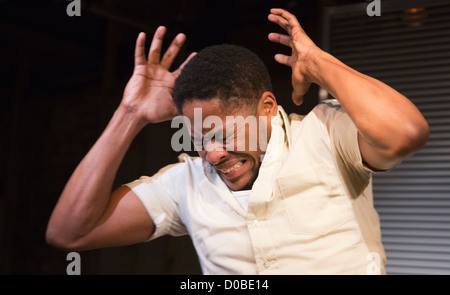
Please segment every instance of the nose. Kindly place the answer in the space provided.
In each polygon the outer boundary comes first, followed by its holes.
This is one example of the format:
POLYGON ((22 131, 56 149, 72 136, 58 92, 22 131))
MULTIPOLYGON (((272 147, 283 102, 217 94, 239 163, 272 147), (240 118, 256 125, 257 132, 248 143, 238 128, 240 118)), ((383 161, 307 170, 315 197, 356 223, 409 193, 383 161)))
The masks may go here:
POLYGON ((228 153, 224 147, 220 143, 216 143, 213 139, 212 141, 208 142, 205 148, 206 149, 201 152, 205 155, 204 157, 206 161, 213 165, 216 165, 222 162, 228 157, 228 153))

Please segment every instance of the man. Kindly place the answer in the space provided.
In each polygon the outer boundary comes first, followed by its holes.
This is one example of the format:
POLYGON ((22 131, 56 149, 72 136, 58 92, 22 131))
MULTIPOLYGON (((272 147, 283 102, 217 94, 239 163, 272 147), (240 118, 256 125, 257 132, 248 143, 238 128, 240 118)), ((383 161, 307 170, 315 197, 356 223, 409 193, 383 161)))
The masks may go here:
MULTIPOLYGON (((46 236, 49 243, 62 248, 80 250, 133 244, 153 239, 165 234, 178 235, 190 233, 204 274, 353 274, 384 273, 384 257, 378 217, 372 205, 371 173, 389 170, 423 146, 427 140, 429 131, 426 121, 410 101, 382 82, 359 73, 318 48, 303 31, 295 16, 282 9, 272 9, 268 19, 283 28, 288 34, 271 33, 268 40, 291 47, 291 56, 276 54, 274 60, 292 68, 293 101, 299 106, 311 83, 317 83, 337 99, 320 104, 306 116, 288 115, 277 104, 264 66, 251 52, 235 46, 214 46, 192 55, 179 69, 171 74, 168 70, 185 39, 183 34, 178 34, 160 60, 160 51, 165 28, 161 27, 155 32, 147 60, 144 51, 145 35, 140 33, 136 45, 134 73, 125 90, 122 102, 102 135, 76 169, 67 184, 50 219, 46 236), (203 119, 213 116, 222 120, 225 133, 227 116, 267 118, 267 124, 259 122, 258 129, 266 130, 270 137, 266 148, 249 149, 247 142, 243 150, 223 148, 229 144, 235 147, 241 144, 232 133, 231 143, 215 139, 203 140, 212 129, 212 125, 203 124, 199 134, 192 130, 194 142, 200 135, 203 145, 198 158, 183 157, 180 163, 165 167, 152 177, 143 177, 110 193, 116 172, 132 140, 145 125, 172 119, 180 113, 193 122, 197 110, 201 110, 203 119)), ((246 128, 246 139, 252 136, 246 128)))

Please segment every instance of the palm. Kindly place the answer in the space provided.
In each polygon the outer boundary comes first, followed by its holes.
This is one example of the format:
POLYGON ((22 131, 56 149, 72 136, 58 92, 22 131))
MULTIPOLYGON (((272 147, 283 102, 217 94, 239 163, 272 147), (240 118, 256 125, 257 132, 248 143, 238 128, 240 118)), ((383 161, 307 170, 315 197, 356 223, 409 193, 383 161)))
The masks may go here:
POLYGON ((162 41, 165 31, 165 27, 159 27, 155 33, 153 38, 148 57, 145 56, 145 34, 140 34, 136 42, 135 61, 135 66, 133 74, 125 89, 122 105, 136 113, 143 119, 148 122, 155 123, 171 119, 178 114, 172 96, 176 78, 182 68, 192 56, 187 59, 180 68, 173 72, 168 72, 172 63, 185 39, 184 35, 180 34, 175 38, 161 60, 160 53, 162 45, 162 41))
POLYGON ((132 76, 126 87, 124 94, 124 103, 139 105, 139 111, 142 117, 148 121, 154 123, 169 120, 178 114, 177 113, 172 97, 173 88, 175 83, 175 79, 174 75, 160 65, 137 65, 132 76))
POLYGON ((312 50, 316 50, 317 48, 313 41, 309 38, 300 25, 294 15, 293 15, 282 9, 272 9, 268 19, 277 24, 285 30, 289 35, 274 33, 269 34, 269 40, 291 47, 291 56, 280 54, 275 55, 276 62, 292 67, 292 84, 293 88, 292 99, 297 105, 301 104, 303 100, 303 96, 308 90, 311 84, 307 76, 307 71, 305 67, 309 56, 312 50))

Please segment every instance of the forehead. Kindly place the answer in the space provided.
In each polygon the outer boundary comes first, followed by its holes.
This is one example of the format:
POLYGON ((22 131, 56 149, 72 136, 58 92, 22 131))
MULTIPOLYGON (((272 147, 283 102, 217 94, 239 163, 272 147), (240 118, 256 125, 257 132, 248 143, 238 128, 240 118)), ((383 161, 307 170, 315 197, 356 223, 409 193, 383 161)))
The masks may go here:
POLYGON ((212 98, 214 99, 205 100, 195 99, 186 101, 183 105, 182 109, 183 111, 183 115, 189 117, 193 116, 195 108, 196 110, 201 109, 203 114, 204 113, 211 113, 215 115, 221 115, 223 111, 222 103, 221 103, 220 99, 216 98, 212 98))
POLYGON ((213 98, 206 100, 195 99, 187 101, 183 104, 183 115, 189 117, 187 118, 192 118, 194 114, 194 111, 199 112, 199 109, 204 117, 209 115, 222 116, 233 115, 231 110, 225 107, 219 98, 213 98))
POLYGON ((207 100, 193 100, 185 102, 183 106, 183 116, 190 121, 189 127, 190 126, 193 133, 206 133, 213 129, 217 131, 228 129, 233 131, 237 122, 240 126, 242 120, 250 121, 252 122, 258 120, 254 116, 254 112, 252 112, 247 108, 234 108, 228 107, 218 98, 215 98, 207 100))
POLYGON ((202 117, 205 118, 209 116, 217 116, 225 118, 227 116, 248 116, 254 114, 249 108, 243 107, 232 107, 225 102, 219 98, 206 99, 208 100, 197 99, 189 100, 184 103, 182 109, 183 115, 189 118, 189 119, 193 119, 195 111, 198 114, 201 110, 202 117))

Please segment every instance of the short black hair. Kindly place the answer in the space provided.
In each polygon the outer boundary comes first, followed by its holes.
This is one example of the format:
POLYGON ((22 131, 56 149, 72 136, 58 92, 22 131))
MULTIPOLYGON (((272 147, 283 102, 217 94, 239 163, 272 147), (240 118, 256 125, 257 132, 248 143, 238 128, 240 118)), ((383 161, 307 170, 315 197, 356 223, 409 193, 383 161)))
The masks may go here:
POLYGON ((181 115, 183 104, 187 101, 195 99, 206 100, 214 98, 219 98, 224 102, 227 107, 237 108, 238 107, 252 107, 256 111, 259 100, 262 94, 266 91, 272 91, 272 85, 270 77, 266 67, 260 58, 256 54, 245 48, 240 46, 228 44, 224 44, 207 47, 196 54, 185 66, 176 80, 173 95, 176 106, 181 115))

